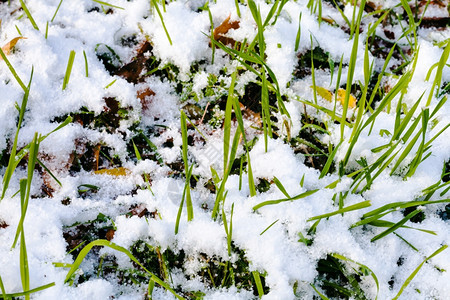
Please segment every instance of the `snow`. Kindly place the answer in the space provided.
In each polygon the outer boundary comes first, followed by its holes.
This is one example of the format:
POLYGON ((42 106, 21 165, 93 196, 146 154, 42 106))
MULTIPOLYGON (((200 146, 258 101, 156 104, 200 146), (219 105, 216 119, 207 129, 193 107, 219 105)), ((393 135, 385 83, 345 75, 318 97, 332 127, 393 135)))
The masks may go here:
MULTIPOLYGON (((195 119, 189 120, 189 134, 195 136, 189 147, 189 159, 198 181, 191 191, 194 219, 187 222, 186 203, 181 212, 178 234, 174 231, 185 186, 184 164, 176 171, 181 155, 180 111, 186 104, 197 105, 206 112, 206 103, 213 102, 212 96, 199 97, 198 101, 180 94, 180 85, 200 96, 208 86, 208 76, 213 73, 223 84, 222 89, 228 91, 231 73, 237 69, 236 95, 243 97, 247 83, 257 81, 258 77, 217 48, 211 65, 212 52, 209 46, 211 25, 208 11, 199 9, 206 1, 173 1, 159 6, 171 43, 155 8, 146 0, 108 0, 121 9, 103 6, 92 0, 63 1, 55 19, 51 21, 59 0, 28 1, 27 6, 39 27, 38 32, 21 10, 19 1, 0 2, 0 47, 21 34, 27 38, 19 41, 8 59, 26 86, 33 71, 27 108, 18 141, 19 150, 31 142, 36 131, 44 135, 54 130, 68 114, 79 113, 84 107, 97 117, 107 110, 105 98, 115 98, 128 112, 128 119, 120 121, 115 130, 88 127, 76 121, 51 134, 39 146, 39 158, 61 182, 60 187, 42 167, 35 169, 24 227, 32 289, 53 282, 55 286, 30 295, 32 299, 144 299, 146 284, 121 283, 113 274, 98 279, 98 252, 87 257, 77 274, 92 274, 83 282, 72 285, 64 282, 68 270, 53 263, 73 264, 75 258, 68 251, 69 242, 63 233, 79 224, 90 224, 101 213, 109 218, 108 225, 115 227, 113 243, 129 250, 138 240, 187 257, 171 270, 169 284, 184 295, 201 291, 206 299, 250 299, 256 297, 253 291, 233 285, 228 287, 214 286, 198 275, 206 269, 205 259, 236 264, 240 259, 237 251, 243 251, 248 272, 259 271, 268 291, 261 299, 310 299, 317 295, 309 284, 318 282, 317 262, 333 252, 367 266, 375 273, 380 284, 378 299, 392 298, 419 264, 440 247, 450 243, 450 224, 440 216, 447 203, 424 205, 426 219, 420 223, 406 222, 406 226, 434 231, 436 235, 401 227, 396 232, 372 243, 371 238, 387 229, 368 225, 351 228, 366 213, 387 204, 422 199, 423 190, 440 181, 444 163, 450 160, 450 135, 447 129, 432 142, 430 156, 419 165, 414 175, 406 180, 400 176, 416 154, 416 144, 393 176, 388 168, 381 172, 369 189, 361 193, 348 193, 344 208, 370 199, 371 207, 320 220, 314 234, 307 234, 313 224, 309 218, 339 210, 335 196, 353 189, 351 178, 333 173, 320 178, 320 171, 307 165, 308 156, 292 149, 283 120, 289 125, 290 137, 299 136, 306 114, 324 123, 329 133, 320 138, 334 147, 341 141, 341 128, 328 115, 300 101, 314 101, 311 74, 299 79, 293 77, 299 56, 319 46, 337 63, 344 59, 340 86, 346 83, 353 38, 344 30, 345 22, 331 5, 324 4, 324 15, 336 20, 334 24, 319 20, 302 1, 288 1, 273 24, 269 23, 264 32, 266 46, 265 61, 276 77, 291 119, 275 113, 281 134, 268 139, 266 148, 264 137, 253 121, 245 118, 247 141, 255 140, 249 153, 255 185, 265 180, 271 184, 268 190, 251 197, 248 172, 229 175, 225 187, 227 193, 216 221, 210 217, 217 197, 206 186, 212 177, 211 166, 223 177, 223 129, 195 119), (133 61, 137 46, 148 38, 154 55, 175 77, 151 75, 135 85, 107 70, 95 52, 107 44, 120 58, 120 66, 133 61), (82 156, 88 144, 111 148, 106 155, 117 158, 128 171, 127 176, 116 176, 69 168, 76 154, 82 156), (138 160, 129 146, 139 142, 133 126, 149 135, 163 164, 149 157, 138 160), (256 204, 286 197, 273 182, 276 176, 291 197, 313 189, 319 191, 308 197, 252 209, 256 204), (69 54, 73 49, 76 54, 67 89, 62 90, 69 54), (233 253, 229 254, 222 212, 232 224, 233 253), (149 87, 155 94, 147 97, 145 108, 136 94, 149 87), (133 208, 142 206, 147 209, 147 216, 132 215, 133 208), (84 193, 79 191, 81 185, 94 185, 99 189, 84 193), (122 39, 135 36, 138 45, 126 46, 122 39), (299 233, 313 241, 310 247, 299 241, 299 233), (54 189, 51 196, 42 193, 44 184, 54 189), (301 31, 299 49, 295 52, 295 40, 300 27, 301 31), (148 175, 151 191, 143 178, 148 175), (414 251, 404 240, 419 250, 414 251)), ((22 292, 20 269, 20 246, 11 249, 21 215, 19 179, 27 177, 26 158, 13 175, 4 199, 0 201, 0 229, 0 275, 7 294, 22 292)), ((419 52, 415 71, 400 100, 407 112, 424 95, 413 118, 418 118, 426 106, 437 69, 430 70, 440 59, 445 49, 438 44, 450 38, 449 26, 441 30, 418 28, 419 52)), ((0 61, 0 173, 4 179, 7 162, 2 162, 2 153, 9 153, 16 130, 18 114, 15 104, 22 104, 23 90, 4 62, 0 61)), ((426 263, 403 293, 401 299, 446 298, 450 291, 450 262, 447 249, 426 263)), ((379 114, 373 123, 362 131, 350 155, 348 169, 360 169, 357 159, 364 157, 369 165, 377 161, 383 153, 371 150, 389 143, 392 137, 381 132, 396 130, 397 95, 390 108, 379 114)), ((238 3, 242 17, 238 17, 234 0, 221 0, 208 4, 215 28, 228 17, 239 22, 239 28, 229 31, 228 36, 238 42, 252 42, 257 32, 254 19, 246 4, 238 3)), ((353 81, 364 82, 364 56, 367 27, 377 20, 364 14, 353 81)), ((428 141, 450 124, 450 103, 446 102, 429 123, 425 136, 428 141)), ((336 69, 331 81, 329 71, 316 69, 315 83, 333 92, 337 78, 336 69)), ((114 255, 119 268, 136 269, 127 256, 109 248, 101 248, 99 255, 114 255)), ((344 142, 337 152, 335 161, 341 161, 346 155, 353 128, 345 127, 343 134, 344 142)), ((376 285, 371 276, 363 276, 361 286, 372 299, 376 297, 376 285)), ((448 17, 448 11, 431 4, 426 17, 448 17)), ((171 293, 157 285, 152 299, 175 299, 171 293)), ((403 210, 385 215, 383 220, 395 223, 404 218, 403 210)), ((271 7, 266 1, 256 1, 264 21, 271 7)), ((385 60, 369 53, 369 60, 379 72, 385 60)), ((395 1, 373 1, 378 5, 402 12, 395 1)), ((445 187, 437 190, 430 200, 448 199, 445 187)), ((442 71, 442 84, 450 81, 449 61, 442 71)), ((332 111, 335 105, 318 96, 318 104, 332 111)), ((433 93, 428 109, 432 112, 441 100, 433 93)), ((397 75, 389 75, 387 82, 391 88, 399 81, 397 75)), ((399 38, 403 30, 397 25, 388 27, 399 38)), ((349 2, 343 12, 351 20, 353 8, 349 2)), ((236 153, 239 158, 245 151, 242 140, 236 153)), ((336 103, 336 114, 342 113, 342 105, 336 103)), ((231 131, 232 138, 238 125, 233 121, 231 131)), ((357 115, 356 109, 348 112, 349 119, 357 115)), ((214 116, 222 125, 224 114, 214 116)), ((107 160, 100 167, 112 167, 107 160)), ((398 44, 407 45, 405 37, 398 44)), ((407 146, 400 142, 398 150, 407 146)))

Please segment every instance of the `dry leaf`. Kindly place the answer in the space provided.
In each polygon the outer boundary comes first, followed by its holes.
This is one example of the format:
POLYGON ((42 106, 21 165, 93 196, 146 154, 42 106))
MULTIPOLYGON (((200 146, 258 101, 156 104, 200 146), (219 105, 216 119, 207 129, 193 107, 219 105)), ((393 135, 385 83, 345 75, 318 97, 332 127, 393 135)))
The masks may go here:
MULTIPOLYGON (((2 47, 3 52, 7 55, 9 55, 12 49, 20 39, 27 39, 24 37, 17 37, 13 39, 12 40, 2 47)), ((1 60, 2 60, 1 56, 0 59, 1 60)))
POLYGON ((140 90, 139 89, 137 93, 137 97, 140 101, 142 106, 143 111, 146 111, 149 107, 149 105, 151 101, 151 97, 154 96, 155 96, 155 92, 148 87, 147 88, 140 90))
POLYGON ((103 169, 95 171, 93 172, 96 174, 104 175, 119 176, 127 176, 130 172, 131 171, 126 168, 122 167, 117 167, 119 168, 107 169, 103 169))
POLYGON ((231 28, 232 29, 238 29, 239 27, 239 21, 234 21, 230 22, 230 20, 231 14, 230 16, 222 22, 219 26, 214 29, 214 39, 217 41, 221 42, 225 45, 229 44, 234 45, 235 41, 231 38, 225 36, 231 28))
MULTIPOLYGON (((329 102, 331 102, 333 98, 333 93, 327 89, 322 87, 316 86, 316 90, 317 94, 329 102)), ((343 106, 345 101, 346 91, 346 90, 341 88, 337 90, 337 99, 343 106)), ((350 94, 348 106, 350 108, 354 108, 356 105, 356 98, 351 94, 350 94)), ((313 88, 313 86, 310 87, 313 88)))
POLYGON ((141 74, 146 67, 146 63, 148 59, 145 54, 147 52, 151 52, 152 48, 151 44, 146 41, 140 45, 134 58, 131 62, 123 66, 115 72, 115 74, 125 79, 129 82, 133 83, 137 83, 143 81, 141 74))
MULTIPOLYGON (((344 105, 346 93, 346 90, 345 90, 341 88, 338 90, 338 94, 337 97, 338 101, 340 101, 342 105, 344 105)), ((350 95, 348 105, 349 108, 354 108, 356 105, 356 99, 351 93, 350 95)))
POLYGON ((109 229, 106 233, 106 235, 105 236, 108 241, 110 241, 114 238, 115 230, 113 229, 109 229))
MULTIPOLYGON (((316 87, 316 91, 318 95, 325 99, 329 102, 333 101, 332 100, 333 95, 332 92, 331 92, 325 88, 317 86, 316 87)), ((314 88, 312 85, 311 88, 314 88)))
POLYGON ((261 119, 261 114, 257 112, 255 112, 242 104, 243 103, 239 103, 244 119, 252 121, 257 127, 261 127, 262 124, 261 119))

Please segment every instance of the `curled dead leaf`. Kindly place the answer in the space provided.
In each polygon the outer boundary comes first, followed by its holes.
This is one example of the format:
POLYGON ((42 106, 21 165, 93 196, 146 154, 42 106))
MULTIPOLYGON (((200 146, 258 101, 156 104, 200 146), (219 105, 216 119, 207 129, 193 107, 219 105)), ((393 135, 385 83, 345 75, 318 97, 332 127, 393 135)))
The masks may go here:
MULTIPOLYGON (((5 54, 8 55, 12 52, 11 51, 20 39, 27 39, 24 37, 16 37, 3 46, 2 49, 5 54)), ((0 60, 2 60, 2 57, 0 57, 0 60)))
POLYGON ((235 40, 226 36, 230 29, 238 29, 239 27, 239 21, 231 21, 230 23, 230 19, 231 15, 230 15, 217 27, 215 28, 213 33, 214 37, 215 40, 221 42, 225 45, 230 44, 230 45, 234 45, 235 44, 235 40))

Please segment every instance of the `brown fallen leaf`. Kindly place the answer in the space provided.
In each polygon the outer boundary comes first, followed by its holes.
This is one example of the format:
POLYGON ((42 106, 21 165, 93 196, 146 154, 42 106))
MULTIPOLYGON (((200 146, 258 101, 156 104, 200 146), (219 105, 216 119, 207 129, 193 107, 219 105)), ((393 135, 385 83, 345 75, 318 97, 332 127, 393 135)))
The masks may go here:
POLYGON ((142 107, 143 111, 145 111, 149 109, 149 107, 151 100, 152 96, 156 96, 155 92, 148 87, 141 90, 138 90, 137 94, 137 98, 140 100, 142 107))
POLYGON ((109 229, 106 233, 106 235, 105 236, 108 241, 110 241, 114 238, 115 230, 113 229, 109 229))
POLYGON ((117 167, 119 168, 107 169, 103 169, 95 171, 93 172, 96 174, 104 175, 119 176, 127 176, 130 172, 130 170, 126 168, 122 167, 117 167))
POLYGON ((151 44, 147 41, 140 45, 135 57, 131 62, 123 66, 115 72, 115 74, 127 80, 127 81, 135 84, 143 80, 143 78, 141 78, 141 74, 146 66, 146 62, 148 61, 148 57, 146 57, 145 53, 152 50, 151 44))
MULTIPOLYGON (((24 37, 16 37, 3 46, 2 49, 6 56, 10 54, 12 49, 17 43, 20 39, 27 39, 24 37)), ((0 60, 3 60, 2 56, 1 58, 0 56, 0 60)))
POLYGON ((234 21, 230 22, 230 19, 231 15, 229 15, 219 26, 215 28, 213 33, 214 37, 215 40, 221 42, 225 45, 229 45, 227 44, 233 45, 235 44, 235 40, 231 39, 233 38, 226 37, 226 35, 230 29, 238 29, 239 27, 239 21, 234 21))

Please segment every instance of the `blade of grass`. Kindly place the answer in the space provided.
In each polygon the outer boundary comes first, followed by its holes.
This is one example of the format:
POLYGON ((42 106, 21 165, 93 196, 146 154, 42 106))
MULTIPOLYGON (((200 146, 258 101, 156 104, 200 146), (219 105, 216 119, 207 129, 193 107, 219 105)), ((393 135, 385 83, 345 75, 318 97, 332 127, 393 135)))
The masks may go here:
MULTIPOLYGON (((18 83, 22 88, 25 93, 27 93, 27 88, 23 82, 18 75, 14 68, 11 64, 1 47, 0 48, 0 55, 10 71, 18 83)), ((33 71, 32 72, 33 74, 33 71)))
POLYGON ((65 90, 69 81, 73 65, 75 57, 75 53, 76 54, 74 50, 73 49, 70 53, 68 62, 65 75, 64 78, 62 88, 62 90, 65 90))
POLYGON ((298 22, 299 24, 296 36, 294 51, 297 52, 299 48, 300 41, 301 35, 301 23, 302 13, 299 14, 299 18, 298 22))
POLYGON ((253 279, 254 277, 255 284, 257 288, 259 298, 262 298, 264 296, 264 292, 261 280, 260 275, 258 271, 252 271, 253 279))
POLYGON ((278 219, 276 220, 272 223, 265 229, 259 234, 262 235, 274 225, 280 220, 278 219))
MULTIPOLYGON (((17 293, 5 294, 0 295, 0 298, 6 300, 12 299, 16 298, 21 297, 35 293, 51 287, 56 285, 55 284, 54 282, 47 284, 30 290, 22 292, 17 293)), ((1 282, 1 278, 0 281, 1 285, 3 285, 1 282)))
MULTIPOLYGON (((19 113, 19 118, 16 132, 7 168, 6 167, 5 173, 3 177, 3 185, 2 194, 0 200, 4 198, 6 191, 9 185, 10 180, 18 163, 17 161, 18 159, 16 156, 18 138, 20 130, 23 120, 26 109, 27 104, 29 95, 29 90, 31 85, 33 74, 33 69, 32 69, 29 82, 27 87, 25 87, 25 92, 22 101, 19 113)), ((4 53, 0 49, 0 53, 4 53)))
POLYGON ((63 1, 64 0, 60 0, 60 1, 54 14, 51 20, 51 22, 53 22, 58 12, 63 1))
POLYGON ((39 28, 32 16, 30 12, 25 4, 23 0, 19 0, 22 8, 25 13, 30 21, 32 25, 35 29, 39 31, 39 28))
MULTIPOLYGON (((186 183, 186 198, 187 216, 189 222, 194 219, 192 203, 190 192, 190 177, 188 157, 187 155, 188 151, 187 125, 186 120, 187 118, 184 112, 185 111, 181 111, 181 122, 182 144, 182 156, 185 167, 186 183)), ((193 164, 190 168, 192 172, 192 170, 193 164)))
POLYGON ((380 239, 393 232, 404 225, 406 222, 419 213, 420 213, 420 210, 414 210, 414 211, 410 213, 406 216, 400 221, 391 226, 386 230, 372 238, 371 241, 372 242, 373 242, 380 239))
POLYGON ((360 202, 343 208, 333 212, 324 214, 310 218, 307 221, 319 220, 325 218, 336 215, 341 214, 352 211, 361 209, 366 208, 371 206, 370 200, 365 201, 361 202, 360 202))
MULTIPOLYGON (((28 207, 28 203, 30 196, 31 188, 31 184, 36 163, 37 163, 37 157, 39 146, 39 137, 36 132, 34 138, 30 144, 30 148, 28 162, 25 197, 23 199, 23 204, 21 213, 21 217, 19 223, 17 227, 15 238, 12 247, 13 249, 17 243, 19 236, 23 230, 23 224, 25 219, 26 213, 28 207)), ((22 196, 22 181, 20 181, 20 185, 21 189, 20 190, 22 196)))
MULTIPOLYGON (((21 238, 20 245, 20 271, 22 286, 24 291, 29 290, 30 284, 29 268, 28 261, 26 245, 25 240, 25 235, 23 225, 19 233, 21 238)), ((23 218, 26 212, 27 198, 26 200, 27 192, 27 181, 29 181, 25 178, 20 180, 20 188, 21 208, 21 212, 23 218)), ((26 300, 30 300, 30 295, 26 295, 25 298, 26 300)))
POLYGON ((71 278, 79 267, 82 262, 86 256, 94 246, 105 246, 120 252, 124 254, 128 257, 148 274, 150 275, 150 279, 164 288, 171 293, 178 299, 185 299, 180 296, 166 283, 158 277, 148 270, 134 257, 132 253, 125 248, 106 240, 99 239, 90 243, 83 248, 72 265, 66 276, 65 280, 66 284, 71 278))
POLYGON ((92 0, 92 1, 102 5, 105 6, 107 6, 115 8, 124 10, 124 8, 119 6, 114 5, 103 1, 97 0, 92 0))
POLYGON ((424 260, 410 275, 405 281, 399 291, 393 299, 393 300, 397 300, 401 295, 405 289, 414 278, 416 275, 420 270, 425 263, 432 258, 448 248, 448 245, 444 245, 438 249, 424 260))
POLYGON ((319 191, 319 189, 315 189, 317 190, 310 190, 295 196, 291 198, 280 199, 276 200, 271 200, 262 202, 254 206, 253 209, 255 211, 264 206, 269 205, 279 204, 279 203, 292 201, 305 198, 319 191))
POLYGON ((365 265, 348 258, 342 255, 336 253, 332 253, 331 256, 344 261, 348 261, 356 264, 362 268, 363 269, 363 273, 369 273, 375 281, 377 289, 377 293, 375 299, 375 300, 378 299, 379 289, 379 282, 377 277, 373 271, 368 267, 365 265))
POLYGON ((158 4, 156 0, 151 0, 152 7, 155 7, 156 10, 158 15, 159 15, 162 25, 167 37, 170 44, 172 47, 172 41, 169 34, 164 22, 162 14, 159 8, 158 4))

